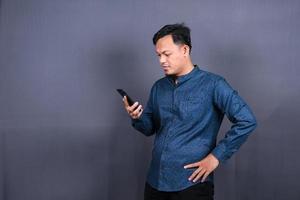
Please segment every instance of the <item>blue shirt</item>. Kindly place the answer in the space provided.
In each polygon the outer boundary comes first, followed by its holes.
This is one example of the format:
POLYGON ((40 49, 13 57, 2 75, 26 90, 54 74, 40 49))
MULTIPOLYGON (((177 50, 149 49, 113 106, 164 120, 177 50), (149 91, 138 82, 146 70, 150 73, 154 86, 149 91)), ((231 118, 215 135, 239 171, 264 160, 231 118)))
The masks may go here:
MULTIPOLYGON (((147 136, 155 134, 155 138, 152 153, 152 160, 148 171, 147 182, 153 187, 161 191, 179 191, 196 184, 188 180, 189 177, 195 169, 184 169, 184 165, 200 161, 211 152, 221 163, 230 158, 232 154, 238 150, 240 146, 244 143, 250 133, 256 126, 256 121, 255 117, 246 103, 230 85, 220 76, 203 70, 195 65, 194 69, 186 75, 177 77, 177 85, 174 81, 171 76, 166 76, 155 82, 151 89, 149 99, 143 112, 139 119, 132 119, 132 124, 134 128, 147 136), (217 135, 223 119, 224 113, 233 124, 222 140, 216 145, 217 135)), ((213 173, 211 173, 206 180, 213 182, 213 173)))

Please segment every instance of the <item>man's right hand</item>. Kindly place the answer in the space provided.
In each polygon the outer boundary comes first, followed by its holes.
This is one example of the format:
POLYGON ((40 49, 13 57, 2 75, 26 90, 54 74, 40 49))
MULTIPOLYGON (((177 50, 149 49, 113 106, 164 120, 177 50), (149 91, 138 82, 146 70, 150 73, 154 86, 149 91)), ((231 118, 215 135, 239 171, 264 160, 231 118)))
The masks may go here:
POLYGON ((123 98, 124 105, 127 112, 133 120, 134 119, 138 119, 141 115, 143 111, 142 105, 140 105, 138 104, 140 103, 136 102, 131 106, 129 106, 129 104, 127 100, 127 98, 125 95, 123 98))

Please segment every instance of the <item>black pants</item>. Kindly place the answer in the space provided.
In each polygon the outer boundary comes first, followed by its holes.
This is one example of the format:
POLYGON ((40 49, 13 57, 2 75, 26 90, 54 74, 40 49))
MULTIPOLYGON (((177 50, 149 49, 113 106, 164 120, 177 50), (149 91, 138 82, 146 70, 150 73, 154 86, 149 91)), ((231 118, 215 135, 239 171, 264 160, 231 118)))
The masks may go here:
POLYGON ((159 191, 150 186, 147 182, 145 186, 144 196, 144 200, 213 200, 214 192, 214 187, 213 183, 209 182, 206 182, 202 183, 198 183, 188 188, 181 191, 171 192, 167 192, 159 191))

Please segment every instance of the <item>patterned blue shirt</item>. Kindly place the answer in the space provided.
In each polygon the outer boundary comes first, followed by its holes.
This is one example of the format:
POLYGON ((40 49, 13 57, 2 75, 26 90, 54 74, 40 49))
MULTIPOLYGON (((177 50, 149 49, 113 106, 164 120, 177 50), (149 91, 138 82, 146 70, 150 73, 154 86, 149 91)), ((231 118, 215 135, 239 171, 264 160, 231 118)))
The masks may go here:
MULTIPOLYGON (((203 70, 195 65, 193 70, 189 74, 177 77, 177 85, 174 81, 171 76, 166 76, 155 82, 151 89, 150 95, 144 111, 139 119, 132 119, 132 125, 135 129, 148 136, 155 134, 155 138, 152 153, 152 159, 148 173, 147 182, 153 187, 161 191, 179 191, 198 183, 201 179, 195 183, 188 180, 189 177, 195 169, 184 169, 185 165, 199 161, 211 153, 218 159, 221 163, 230 158, 246 140, 251 131, 255 129, 256 125, 256 121, 255 117, 246 103, 230 85, 220 76, 203 70), (226 133, 225 137, 216 145, 217 135, 223 119, 224 113, 232 123, 231 129, 226 133)), ((206 180, 213 182, 213 173, 211 173, 206 180)))

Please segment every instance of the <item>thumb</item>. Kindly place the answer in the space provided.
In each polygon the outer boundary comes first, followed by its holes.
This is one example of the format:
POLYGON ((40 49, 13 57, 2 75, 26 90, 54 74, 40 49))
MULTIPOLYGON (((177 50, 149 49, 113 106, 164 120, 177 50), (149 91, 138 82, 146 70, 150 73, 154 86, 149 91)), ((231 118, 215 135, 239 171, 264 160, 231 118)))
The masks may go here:
POLYGON ((129 104, 127 100, 127 97, 125 95, 123 98, 124 105, 127 107, 129 106, 129 104))

